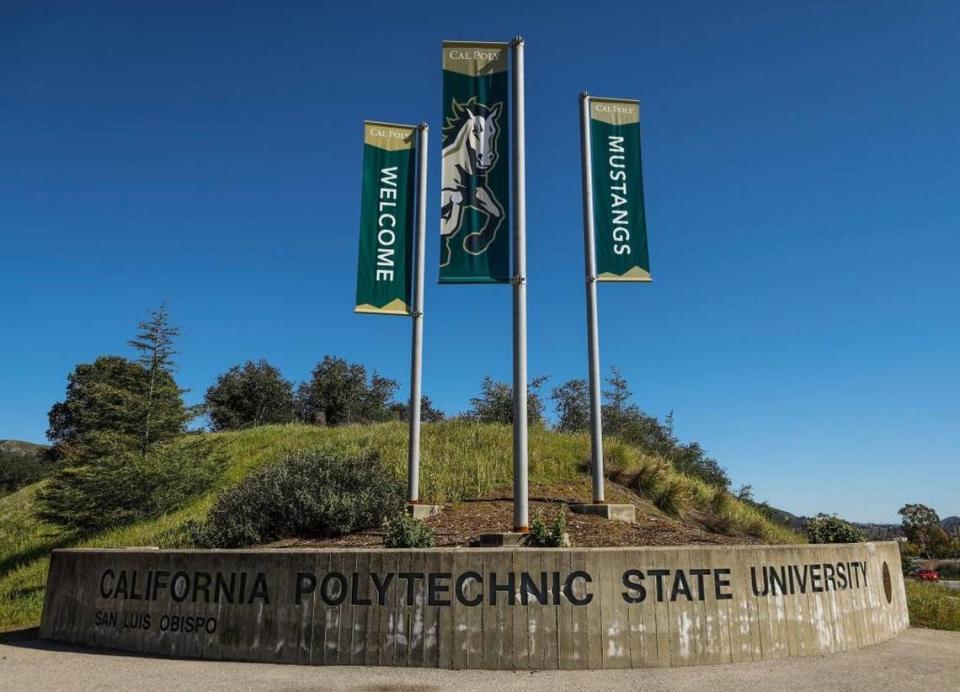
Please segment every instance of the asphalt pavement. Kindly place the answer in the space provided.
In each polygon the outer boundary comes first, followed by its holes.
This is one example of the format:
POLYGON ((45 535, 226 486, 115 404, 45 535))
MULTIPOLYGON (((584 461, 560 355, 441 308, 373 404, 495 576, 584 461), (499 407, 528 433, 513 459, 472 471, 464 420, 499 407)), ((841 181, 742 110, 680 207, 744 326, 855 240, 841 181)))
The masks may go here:
POLYGON ((694 691, 827 690, 960 690, 960 632, 910 629, 894 640, 861 650, 838 654, 755 663, 664 669, 588 671, 493 672, 363 667, 323 667, 186 660, 139 656, 88 648, 57 645, 37 639, 35 630, 0 634, 0 690, 246 690, 397 690, 408 692, 427 690, 497 690, 551 690, 689 690, 694 691))

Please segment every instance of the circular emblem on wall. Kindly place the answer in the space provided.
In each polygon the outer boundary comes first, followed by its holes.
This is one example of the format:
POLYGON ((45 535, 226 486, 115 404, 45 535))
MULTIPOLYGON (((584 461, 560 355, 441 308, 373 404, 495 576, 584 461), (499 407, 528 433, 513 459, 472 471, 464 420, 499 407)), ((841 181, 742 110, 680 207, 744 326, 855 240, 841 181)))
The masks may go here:
POLYGON ((882 565, 882 576, 884 592, 888 604, 892 602, 892 585, 890 573, 887 562, 884 561, 882 565))

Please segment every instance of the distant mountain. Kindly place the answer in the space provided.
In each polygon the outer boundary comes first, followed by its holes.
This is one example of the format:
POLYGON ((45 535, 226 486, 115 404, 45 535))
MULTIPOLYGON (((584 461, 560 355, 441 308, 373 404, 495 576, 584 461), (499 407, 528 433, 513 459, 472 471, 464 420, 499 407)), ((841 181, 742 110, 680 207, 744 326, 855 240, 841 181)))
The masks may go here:
POLYGON ((0 494, 14 491, 25 485, 35 482, 49 475, 57 466, 49 460, 46 454, 47 446, 18 440, 0 440, 0 494))
POLYGON ((804 517, 800 517, 789 512, 766 504, 766 512, 771 516, 782 523, 788 525, 797 530, 803 529, 802 528, 804 517))
POLYGON ((951 516, 941 520, 941 526, 948 535, 952 535, 960 529, 960 516, 951 516))

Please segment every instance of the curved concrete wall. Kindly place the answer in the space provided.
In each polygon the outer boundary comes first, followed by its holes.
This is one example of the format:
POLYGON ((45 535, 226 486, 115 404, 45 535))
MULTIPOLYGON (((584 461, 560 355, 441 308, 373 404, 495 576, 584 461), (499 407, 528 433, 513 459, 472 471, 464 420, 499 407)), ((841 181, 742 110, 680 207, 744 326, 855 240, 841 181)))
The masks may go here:
POLYGON ((310 664, 353 664, 487 669, 606 668, 685 665, 774 659, 855 649, 894 637, 909 624, 897 544, 869 543, 832 546, 778 546, 576 549, 488 549, 264 551, 57 550, 51 559, 41 631, 47 639, 174 656, 310 664))

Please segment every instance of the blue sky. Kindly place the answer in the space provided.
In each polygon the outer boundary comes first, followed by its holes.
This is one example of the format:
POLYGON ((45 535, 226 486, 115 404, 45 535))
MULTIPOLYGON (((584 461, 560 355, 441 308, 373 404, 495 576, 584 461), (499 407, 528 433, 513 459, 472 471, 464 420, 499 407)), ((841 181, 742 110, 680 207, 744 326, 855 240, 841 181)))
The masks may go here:
POLYGON ((105 353, 127 353, 125 342, 147 310, 165 300, 182 331, 179 379, 196 402, 218 373, 246 359, 267 358, 293 379, 302 379, 325 353, 340 354, 408 383, 409 320, 352 314, 363 118, 431 124, 424 391, 448 413, 464 410, 484 374, 510 378, 510 292, 506 286, 437 286, 440 42, 449 39, 506 40, 519 32, 527 41, 528 230, 530 371, 558 382, 586 375, 577 93, 641 98, 646 193, 653 285, 600 286, 602 365, 619 365, 643 410, 660 416, 672 410, 680 436, 699 441, 758 496, 795 513, 836 512, 856 520, 893 521, 904 501, 930 503, 943 515, 958 514, 960 389, 957 257, 960 253, 960 98, 956 70, 960 7, 954 3, 843 2, 620 3, 616 8, 590 3, 428 3, 4 2, 0 15, 0 437, 43 441, 48 408, 61 396, 72 366, 105 353))

